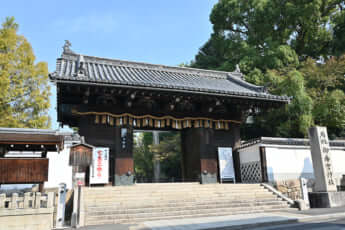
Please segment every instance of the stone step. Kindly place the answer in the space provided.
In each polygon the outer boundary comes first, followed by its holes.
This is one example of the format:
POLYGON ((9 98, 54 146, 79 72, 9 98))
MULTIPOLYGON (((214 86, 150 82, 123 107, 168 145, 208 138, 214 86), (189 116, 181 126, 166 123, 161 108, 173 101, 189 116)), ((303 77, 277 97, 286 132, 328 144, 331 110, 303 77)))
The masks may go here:
POLYGON ((222 189, 212 188, 189 189, 177 189, 171 190, 167 189, 167 190, 158 189, 142 190, 138 189, 134 190, 130 190, 126 191, 126 190, 121 191, 113 190, 105 191, 107 190, 87 190, 83 189, 83 193, 89 195, 100 195, 105 193, 110 194, 137 194, 139 191, 141 195, 142 194, 161 193, 194 193, 199 192, 197 193, 218 192, 223 192, 223 193, 228 192, 232 192, 253 191, 266 191, 264 187, 255 187, 257 188, 246 189, 242 189, 236 188, 233 189, 229 188, 225 189, 221 188, 222 189))
POLYGON ((138 196, 140 193, 140 196, 144 196, 150 195, 148 196, 155 195, 172 195, 176 194, 180 195, 189 194, 193 195, 198 194, 202 195, 205 194, 205 195, 210 194, 236 194, 256 192, 266 192, 269 190, 263 189, 252 189, 248 190, 198 190, 194 190, 174 191, 145 191, 127 192, 128 193, 122 192, 105 192, 107 191, 94 193, 90 192, 85 192, 83 191, 81 192, 87 196, 102 196, 106 195, 113 196, 115 195, 120 196, 138 196))
POLYGON ((224 208, 228 209, 233 208, 252 208, 257 207, 274 206, 278 206, 286 208, 290 207, 285 203, 278 201, 273 202, 258 202, 252 203, 252 202, 232 204, 227 203, 221 204, 199 204, 191 205, 177 206, 153 207, 149 208, 145 207, 130 208, 120 207, 116 207, 104 209, 99 208, 87 209, 88 213, 88 216, 107 215, 125 214, 145 213, 166 212, 179 211, 196 210, 200 210, 219 209, 224 208))
POLYGON ((186 197, 195 198, 217 197, 239 197, 244 196, 242 197, 255 196, 259 196, 268 194, 268 192, 266 191, 252 191, 254 192, 244 191, 246 192, 236 193, 219 193, 215 192, 211 193, 181 193, 183 194, 178 193, 174 194, 174 193, 163 194, 165 193, 157 194, 143 194, 137 195, 139 194, 128 195, 123 194, 121 195, 117 194, 113 194, 91 195, 84 195, 85 199, 88 200, 96 200, 94 199, 101 200, 107 199, 122 200, 145 199, 158 199, 160 200, 161 198, 168 199, 172 198, 181 197, 188 198, 186 197))
POLYGON ((138 189, 136 190, 132 190, 124 191, 126 190, 120 191, 112 191, 114 190, 106 191, 107 190, 93 191, 84 190, 82 191, 84 194, 91 195, 98 195, 109 194, 130 195, 135 194, 137 195, 139 193, 144 195, 145 194, 151 194, 153 193, 158 194, 162 194, 162 193, 166 194, 197 193, 212 193, 216 192, 221 193, 232 193, 250 191, 267 191, 266 189, 262 187, 257 187, 259 188, 243 189, 190 189, 170 190, 155 189, 149 190, 142 190, 138 189))
POLYGON ((112 202, 85 206, 86 209, 95 210, 99 209, 103 210, 107 209, 129 208, 127 209, 134 208, 151 208, 158 207, 156 208, 163 207, 174 207, 202 205, 220 205, 227 204, 232 205, 230 204, 238 205, 236 204, 259 203, 282 202, 282 199, 273 196, 273 197, 266 198, 258 200, 257 199, 241 200, 218 199, 214 200, 206 199, 208 200, 197 200, 181 202, 153 202, 151 203, 143 201, 141 202, 112 202))
POLYGON ((112 186, 102 187, 84 187, 83 190, 86 191, 108 191, 106 192, 115 191, 131 191, 139 189, 140 191, 151 190, 170 190, 175 189, 179 190, 198 189, 198 190, 203 189, 246 189, 261 188, 263 187, 259 184, 211 184, 213 185, 206 184, 208 185, 195 184, 186 186, 182 185, 167 185, 165 186, 160 184, 156 185, 155 184, 149 185, 144 185, 146 186, 135 184, 137 185, 129 186, 116 186, 110 187, 112 186))
MULTIPOLYGON (((133 185, 130 186, 153 187, 175 187, 182 186, 180 187, 197 186, 207 186, 212 187, 219 186, 217 187, 226 186, 256 186, 254 185, 260 186, 260 183, 221 183, 223 184, 218 183, 206 184, 202 184, 199 182, 168 182, 164 183, 136 183, 133 185)), ((118 188, 125 187, 129 187, 125 185, 123 186, 115 186, 118 188)), ((103 187, 98 187, 101 188, 105 188, 103 187)))
POLYGON ((126 209, 135 208, 144 208, 165 207, 179 207, 195 205, 220 205, 223 203, 227 203, 225 204, 231 203, 235 205, 236 204, 241 203, 239 204, 251 203, 266 202, 270 202, 277 201, 282 202, 281 200, 270 198, 272 199, 262 200, 246 201, 228 200, 218 201, 214 200, 200 201, 194 200, 196 201, 174 202, 159 202, 161 203, 154 202, 148 203, 150 202, 130 203, 123 202, 121 203, 109 203, 92 205, 88 205, 84 206, 86 211, 87 210, 98 209, 103 207, 104 209, 121 208, 128 208, 126 209))
POLYGON ((110 188, 115 189, 119 189, 133 187, 150 188, 157 187, 162 188, 181 187, 185 187, 183 188, 190 187, 196 187, 200 186, 205 187, 248 187, 261 186, 261 184, 259 183, 250 183, 244 184, 246 183, 235 184, 231 183, 221 184, 201 184, 197 182, 195 183, 190 183, 192 184, 184 183, 137 183, 130 186, 125 186, 127 185, 121 186, 95 186, 91 188, 103 189, 107 189, 110 188))
POLYGON ((238 193, 230 194, 232 193, 226 194, 227 193, 217 194, 210 194, 202 195, 204 194, 197 195, 199 194, 189 195, 180 194, 174 195, 162 195, 164 194, 157 196, 143 196, 139 195, 135 196, 112 196, 114 195, 106 196, 108 195, 100 196, 93 196, 95 197, 84 196, 85 200, 141 200, 145 199, 150 200, 160 200, 164 199, 168 200, 173 199, 177 200, 187 198, 199 198, 199 199, 211 197, 216 198, 230 198, 228 199, 234 198, 239 199, 237 198, 262 197, 269 196, 273 195, 273 193, 267 192, 262 192, 254 193, 246 192, 244 193, 238 193))
POLYGON ((262 206, 246 207, 226 208, 213 208, 201 209, 183 210, 179 210, 163 212, 159 211, 153 212, 144 212, 134 213, 120 213, 114 214, 110 212, 103 213, 99 215, 88 215, 88 219, 92 220, 96 218, 101 219, 124 219, 126 218, 131 219, 149 217, 153 217, 173 215, 175 216, 179 215, 204 214, 216 212, 221 213, 237 212, 241 211, 252 210, 261 210, 274 209, 285 208, 287 207, 282 205, 278 204, 280 205, 262 206))
POLYGON ((201 185, 198 183, 191 183, 163 184, 139 184, 131 186, 106 187, 94 188, 83 188, 82 193, 83 201, 82 210, 85 214, 85 221, 86 225, 104 224, 111 223, 134 223, 151 220, 157 220, 179 218, 210 216, 216 216, 269 211, 277 211, 289 209, 289 205, 284 201, 269 191, 259 184, 219 184, 201 185))
POLYGON ((190 218, 194 218, 212 216, 223 216, 239 214, 259 213, 280 211, 291 210, 291 208, 279 208, 277 209, 255 209, 242 211, 230 212, 218 212, 198 214, 180 215, 165 215, 150 217, 133 218, 113 219, 101 219, 97 218, 91 219, 87 219, 85 224, 88 225, 114 224, 120 223, 125 224, 125 223, 130 224, 138 223, 146 221, 160 220, 173 219, 190 218))
POLYGON ((202 198, 198 197, 182 197, 184 196, 177 197, 173 197, 169 198, 165 197, 153 197, 144 199, 140 199, 140 197, 135 198, 131 199, 118 199, 114 198, 94 199, 84 199, 84 203, 85 205, 96 204, 102 204, 112 202, 112 203, 119 202, 117 203, 142 202, 150 203, 154 202, 156 203, 159 202, 180 202, 193 201, 206 199, 209 200, 216 200, 220 199, 235 200, 243 200, 254 199, 259 200, 265 198, 271 198, 275 196, 272 194, 261 194, 255 195, 249 194, 246 196, 242 194, 243 195, 231 196, 211 196, 202 198))
POLYGON ((136 195, 137 196, 139 194, 143 196, 152 195, 170 195, 179 194, 177 195, 191 194, 195 195, 196 194, 223 194, 221 193, 228 194, 239 193, 260 192, 265 192, 268 190, 262 189, 252 189, 248 190, 193 190, 173 191, 145 191, 141 191, 121 192, 93 192, 95 193, 87 192, 82 191, 84 192, 82 193, 88 196, 102 196, 107 195, 128 196, 132 196, 136 195))

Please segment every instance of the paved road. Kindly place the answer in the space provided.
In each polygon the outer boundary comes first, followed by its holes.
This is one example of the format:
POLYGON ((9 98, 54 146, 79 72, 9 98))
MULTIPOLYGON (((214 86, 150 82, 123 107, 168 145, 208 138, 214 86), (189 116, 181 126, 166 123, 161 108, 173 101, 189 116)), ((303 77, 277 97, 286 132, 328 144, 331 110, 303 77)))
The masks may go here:
MULTIPOLYGON (((242 229, 269 230, 302 230, 307 229, 314 230, 345 230, 345 207, 341 208, 323 209, 312 209, 304 211, 298 211, 270 213, 248 214, 228 216, 194 218, 192 218, 169 220, 161 220, 149 222, 145 222, 144 225, 132 225, 120 224, 96 226, 89 226, 80 228, 77 230, 138 230, 142 229, 149 230, 147 229, 162 230, 187 230, 210 229, 222 228, 226 229, 230 229, 234 228, 237 229, 241 228, 240 225, 252 225, 251 227, 247 226, 242 229), (279 225, 275 225, 263 227, 257 226, 269 222, 296 220, 297 217, 301 222, 305 218, 309 219, 309 222, 279 225), (326 220, 325 218, 331 218, 326 220), (313 218, 313 220, 308 218, 313 218)), ((71 229, 64 229, 67 230, 73 230, 71 229)))
POLYGON ((341 218, 343 219, 336 219, 319 222, 305 223, 292 224, 284 225, 279 225, 267 227, 257 228, 254 229, 259 230, 345 230, 345 218, 341 218))

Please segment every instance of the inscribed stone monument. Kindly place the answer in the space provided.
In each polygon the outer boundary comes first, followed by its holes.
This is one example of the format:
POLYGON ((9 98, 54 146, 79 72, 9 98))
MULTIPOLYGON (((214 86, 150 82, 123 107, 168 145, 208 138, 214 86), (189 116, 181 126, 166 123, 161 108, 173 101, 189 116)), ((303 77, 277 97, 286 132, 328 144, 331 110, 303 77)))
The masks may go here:
POLYGON ((333 172, 332 162, 327 131, 326 127, 320 127, 316 126, 309 129, 309 133, 311 149, 312 160, 313 164, 315 179, 315 192, 326 192, 337 191, 336 185, 333 172))

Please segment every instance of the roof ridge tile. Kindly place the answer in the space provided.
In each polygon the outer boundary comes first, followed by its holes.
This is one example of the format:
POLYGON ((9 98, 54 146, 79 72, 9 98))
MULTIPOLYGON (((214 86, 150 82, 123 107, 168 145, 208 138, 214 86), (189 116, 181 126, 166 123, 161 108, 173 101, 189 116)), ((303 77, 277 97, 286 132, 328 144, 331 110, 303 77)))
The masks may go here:
POLYGON ((247 98, 269 101, 289 102, 289 98, 285 96, 278 96, 269 94, 263 86, 257 86, 245 81, 238 67, 235 72, 229 72, 182 67, 176 67, 139 62, 121 60, 82 55, 83 59, 83 65, 85 68, 84 74, 79 76, 71 75, 71 71, 77 73, 80 65, 76 64, 80 58, 81 54, 67 51, 63 53, 61 57, 57 59, 56 67, 56 71, 49 75, 53 81, 70 82, 72 81, 87 84, 111 84, 115 86, 134 86, 166 90, 191 92, 247 98))

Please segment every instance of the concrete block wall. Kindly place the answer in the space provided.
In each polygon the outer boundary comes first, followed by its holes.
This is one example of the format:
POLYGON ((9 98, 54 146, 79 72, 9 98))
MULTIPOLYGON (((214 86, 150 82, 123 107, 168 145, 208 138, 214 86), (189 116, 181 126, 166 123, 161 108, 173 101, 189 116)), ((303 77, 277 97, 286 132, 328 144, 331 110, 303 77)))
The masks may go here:
POLYGON ((9 230, 51 230, 53 227, 53 211, 51 210, 44 210, 48 213, 43 212, 39 213, 32 212, 28 212, 24 214, 20 212, 13 212, 5 214, 1 213, 0 214, 0 229, 9 230))

